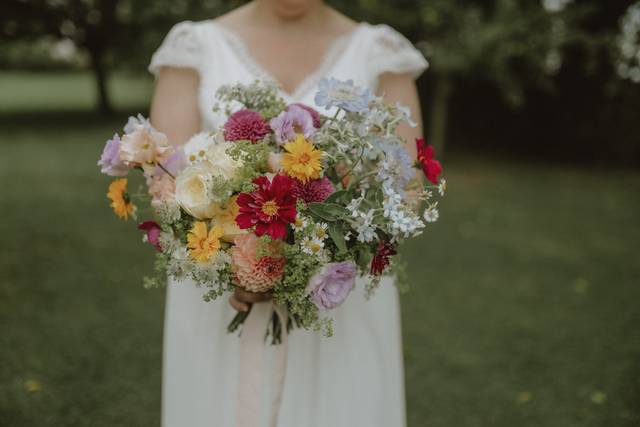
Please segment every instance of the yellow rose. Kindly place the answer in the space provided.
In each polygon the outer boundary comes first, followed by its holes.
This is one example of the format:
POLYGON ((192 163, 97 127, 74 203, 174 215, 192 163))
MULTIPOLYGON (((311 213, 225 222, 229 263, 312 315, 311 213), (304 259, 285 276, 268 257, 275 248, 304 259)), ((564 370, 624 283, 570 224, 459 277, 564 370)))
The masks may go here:
POLYGON ((246 230, 241 230, 236 223, 235 219, 239 212, 239 207, 236 202, 237 196, 232 196, 225 207, 217 204, 214 210, 213 223, 221 228, 223 232, 221 239, 232 244, 235 238, 236 237, 247 232, 246 230))

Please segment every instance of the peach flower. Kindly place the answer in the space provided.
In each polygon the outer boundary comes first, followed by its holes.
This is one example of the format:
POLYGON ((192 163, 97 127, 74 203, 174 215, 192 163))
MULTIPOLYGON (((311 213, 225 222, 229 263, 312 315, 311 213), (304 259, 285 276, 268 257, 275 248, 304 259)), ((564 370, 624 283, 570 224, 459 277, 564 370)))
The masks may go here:
POLYGON ((250 292, 264 292, 272 289, 281 278, 284 272, 284 267, 286 263, 286 259, 281 256, 282 246, 281 242, 264 243, 261 239, 251 233, 238 236, 235 239, 235 245, 232 250, 232 267, 233 279, 236 285, 250 292))

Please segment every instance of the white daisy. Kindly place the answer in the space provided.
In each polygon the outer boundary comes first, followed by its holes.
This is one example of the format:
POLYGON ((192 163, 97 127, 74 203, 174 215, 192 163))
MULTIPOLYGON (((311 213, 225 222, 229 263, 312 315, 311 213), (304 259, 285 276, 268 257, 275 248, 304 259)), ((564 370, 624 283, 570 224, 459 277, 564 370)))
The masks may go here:
POLYGON ((429 207, 424 213, 424 218, 426 222, 432 223, 437 221, 439 217, 439 213, 437 209, 437 203, 434 204, 429 206, 429 207))
POLYGON ((438 191, 441 196, 445 196, 444 195, 446 191, 446 180, 443 178, 442 178, 438 186, 438 191))
POLYGON ((317 255, 321 252, 324 247, 324 242, 315 238, 305 237, 301 242, 301 248, 304 253, 311 255, 317 255))

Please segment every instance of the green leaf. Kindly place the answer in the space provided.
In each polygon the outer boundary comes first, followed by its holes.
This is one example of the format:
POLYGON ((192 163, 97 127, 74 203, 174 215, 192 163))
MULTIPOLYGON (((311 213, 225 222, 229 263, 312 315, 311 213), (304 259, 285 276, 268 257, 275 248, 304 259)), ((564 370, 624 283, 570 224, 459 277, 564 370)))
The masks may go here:
POLYGON ((316 216, 330 222, 335 221, 340 218, 348 216, 349 213, 347 209, 344 207, 334 203, 312 203, 308 205, 309 211, 316 216))
POLYGON ((336 191, 329 196, 324 202, 325 203, 334 203, 338 202, 340 198, 350 193, 350 191, 344 190, 338 190, 340 191, 336 191))
POLYGON ((328 228, 328 232, 331 238, 335 244, 338 250, 339 255, 347 251, 346 243, 344 237, 344 231, 342 227, 341 223, 331 223, 328 228))
POLYGON ((319 203, 312 203, 308 205, 308 209, 313 215, 322 219, 326 221, 334 221, 338 218, 328 210, 323 204, 319 203))

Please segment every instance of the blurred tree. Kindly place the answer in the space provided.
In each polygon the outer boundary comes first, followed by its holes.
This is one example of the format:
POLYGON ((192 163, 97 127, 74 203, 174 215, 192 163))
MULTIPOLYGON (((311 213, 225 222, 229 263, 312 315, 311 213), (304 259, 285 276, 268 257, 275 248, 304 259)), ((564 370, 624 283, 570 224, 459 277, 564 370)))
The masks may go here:
POLYGON ((119 64, 139 65, 148 61, 150 53, 160 42, 171 25, 185 19, 201 19, 218 15, 239 2, 211 0, 155 0, 151 1, 129 0, 4 0, 0 17, 0 39, 3 43, 28 40, 36 41, 45 36, 72 40, 74 44, 88 54, 90 67, 95 77, 98 104, 97 109, 105 114, 113 111, 107 86, 109 73, 115 63, 119 64))
POLYGON ((52 36, 56 38, 69 38, 79 47, 85 50, 88 54, 91 69, 95 76, 98 102, 98 109, 102 112, 111 112, 112 108, 107 89, 107 83, 108 73, 105 61, 106 54, 111 47, 113 32, 116 27, 116 10, 120 0, 33 0, 29 1, 15 0, 5 0, 0 18, 0 25, 3 42, 8 40, 23 39, 36 40, 46 35, 52 36))
POLYGON ((527 0, 463 0, 459 1, 443 0, 431 0, 427 2, 419 2, 408 0, 360 0, 356 5, 343 2, 339 5, 348 10, 354 10, 374 22, 386 22, 403 32, 419 46, 430 61, 431 67, 432 94, 430 98, 429 138, 439 151, 444 148, 448 123, 449 103, 456 80, 489 80, 499 87, 508 103, 514 106, 521 106, 524 101, 525 88, 530 84, 551 85, 550 77, 558 71, 562 63, 562 47, 581 38, 582 31, 575 25, 577 19, 584 14, 584 7, 576 7, 569 11, 565 8, 570 0, 544 0, 540 3, 527 0))

